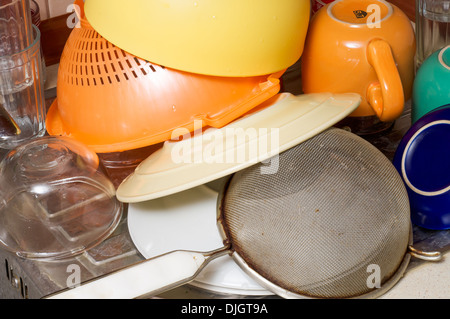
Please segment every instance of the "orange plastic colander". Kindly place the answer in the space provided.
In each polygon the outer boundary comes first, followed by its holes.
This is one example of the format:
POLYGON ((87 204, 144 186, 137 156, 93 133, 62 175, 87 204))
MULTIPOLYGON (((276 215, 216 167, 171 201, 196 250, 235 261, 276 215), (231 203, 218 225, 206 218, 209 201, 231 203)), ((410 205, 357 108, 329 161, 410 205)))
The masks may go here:
POLYGON ((148 146, 172 139, 173 130, 184 128, 192 132, 200 125, 219 128, 229 123, 278 93, 280 89, 280 77, 284 71, 269 75, 252 77, 216 77, 184 72, 164 67, 136 57, 115 46, 106 40, 95 31, 84 17, 83 8, 83 1, 74 1, 81 9, 80 17, 81 27, 73 29, 65 45, 60 61, 57 84, 57 98, 48 111, 46 124, 48 133, 55 136, 69 136, 84 143, 97 153, 119 152, 148 146))

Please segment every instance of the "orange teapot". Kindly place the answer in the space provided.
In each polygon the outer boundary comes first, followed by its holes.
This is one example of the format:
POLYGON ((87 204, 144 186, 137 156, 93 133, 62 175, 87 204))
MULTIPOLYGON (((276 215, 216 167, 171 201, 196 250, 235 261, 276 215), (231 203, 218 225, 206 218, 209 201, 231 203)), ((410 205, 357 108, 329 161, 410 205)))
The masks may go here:
POLYGON ((398 7, 382 0, 337 0, 323 7, 312 17, 302 58, 302 77, 303 93, 331 92, 336 93, 351 92, 360 94, 362 98, 361 105, 349 117, 362 118, 372 117, 381 122, 392 122, 403 113, 405 100, 410 99, 414 77, 415 34, 410 20, 398 7))

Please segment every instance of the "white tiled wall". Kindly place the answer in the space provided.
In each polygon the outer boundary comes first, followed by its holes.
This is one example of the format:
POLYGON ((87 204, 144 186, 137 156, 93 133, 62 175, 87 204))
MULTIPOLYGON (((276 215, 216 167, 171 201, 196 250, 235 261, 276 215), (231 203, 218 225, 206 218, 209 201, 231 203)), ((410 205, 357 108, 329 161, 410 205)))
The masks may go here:
POLYGON ((74 0, 35 0, 38 4, 40 9, 41 19, 42 20, 57 16, 62 15, 67 13, 67 9, 69 5, 73 4, 74 0))

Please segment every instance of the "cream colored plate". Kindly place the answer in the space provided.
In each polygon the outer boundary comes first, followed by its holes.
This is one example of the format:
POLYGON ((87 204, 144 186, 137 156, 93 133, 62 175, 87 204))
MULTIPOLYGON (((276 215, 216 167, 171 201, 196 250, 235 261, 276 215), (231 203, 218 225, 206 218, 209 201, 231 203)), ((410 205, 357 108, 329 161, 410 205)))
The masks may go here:
MULTIPOLYGON (((289 93, 283 93, 278 95, 259 107, 257 111, 239 119, 220 129, 210 128, 202 132, 197 132, 192 136, 188 134, 184 138, 165 142, 162 148, 155 152, 141 163, 132 174, 125 179, 118 188, 117 197, 121 202, 132 203, 145 201, 169 195, 207 183, 236 172, 260 162, 265 162, 261 174, 271 174, 277 171, 277 155, 295 146, 329 128, 353 112, 360 105, 361 97, 357 94, 352 93, 342 94, 320 93, 295 96, 289 93)), ((174 132, 173 136, 183 135, 186 131, 174 132)))

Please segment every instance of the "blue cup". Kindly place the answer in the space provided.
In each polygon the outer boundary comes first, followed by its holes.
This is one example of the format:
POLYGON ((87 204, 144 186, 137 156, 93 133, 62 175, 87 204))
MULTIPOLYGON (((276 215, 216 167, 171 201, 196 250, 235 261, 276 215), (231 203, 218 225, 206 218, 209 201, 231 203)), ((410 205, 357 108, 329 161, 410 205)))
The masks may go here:
POLYGON ((415 123, 411 127, 402 139, 396 151, 393 162, 404 182, 407 190, 410 202, 412 223, 423 228, 438 230, 450 229, 450 103, 432 111, 423 116, 415 123))

